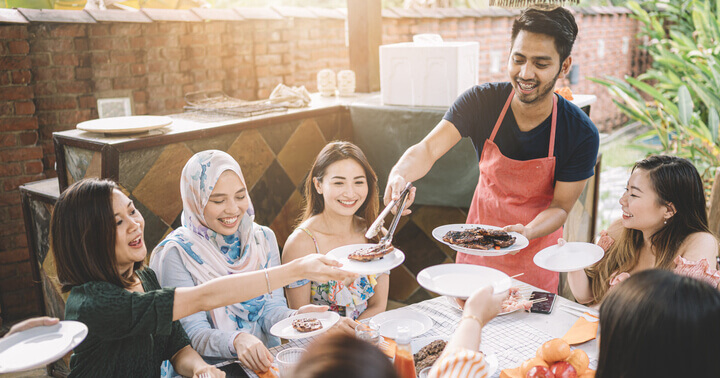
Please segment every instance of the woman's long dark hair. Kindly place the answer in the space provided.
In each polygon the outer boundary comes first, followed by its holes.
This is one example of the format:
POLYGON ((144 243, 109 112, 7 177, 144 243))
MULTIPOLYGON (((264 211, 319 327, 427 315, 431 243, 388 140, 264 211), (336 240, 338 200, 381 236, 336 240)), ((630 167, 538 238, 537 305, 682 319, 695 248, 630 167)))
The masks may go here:
MULTIPOLYGON (((687 159, 666 155, 654 155, 638 162, 633 166, 633 171, 640 169, 647 172, 654 190, 657 194, 660 205, 674 204, 676 212, 659 231, 650 237, 656 260, 655 268, 672 269, 674 265, 673 261, 681 245, 689 235, 698 232, 709 232, 705 197, 702 180, 696 168, 687 159)), ((643 233, 639 230, 625 229, 620 237, 610 248, 603 259, 595 265, 586 269, 595 302, 600 302, 607 292, 612 275, 618 272, 626 272, 631 270, 637 265, 640 251, 643 246, 643 233)))
MULTIPOLYGON (((113 181, 90 178, 81 180, 73 184, 60 195, 55 205, 51 219, 51 247, 55 257, 58 278, 63 292, 69 291, 74 287, 92 281, 105 281, 127 289, 133 284, 133 277, 125 277, 117 270, 115 249, 116 237, 116 225, 112 202, 113 190, 118 187, 113 181)), ((135 263, 133 271, 141 269, 143 265, 142 261, 135 263)))
POLYGON ((307 349, 297 366, 292 377, 300 378, 397 378, 398 376, 386 355, 376 347, 360 339, 344 334, 332 334, 318 339, 307 349))
POLYGON ((600 308, 600 320, 599 359, 596 377, 601 378, 684 377, 703 378, 718 377, 718 360, 720 349, 720 292, 708 284, 690 277, 680 276, 666 270, 652 269, 634 274, 610 293, 600 308))
POLYGON ((327 144, 318 155, 306 179, 304 187, 305 207, 302 217, 298 223, 301 223, 313 216, 324 212, 324 199, 322 195, 318 193, 313 182, 314 178, 321 182, 324 178, 327 168, 332 164, 336 162, 348 159, 352 159, 362 166, 365 172, 368 189, 367 197, 355 214, 363 219, 367 222, 372 222, 377 218, 378 214, 379 203, 377 181, 377 176, 361 149, 350 142, 336 141, 327 144))

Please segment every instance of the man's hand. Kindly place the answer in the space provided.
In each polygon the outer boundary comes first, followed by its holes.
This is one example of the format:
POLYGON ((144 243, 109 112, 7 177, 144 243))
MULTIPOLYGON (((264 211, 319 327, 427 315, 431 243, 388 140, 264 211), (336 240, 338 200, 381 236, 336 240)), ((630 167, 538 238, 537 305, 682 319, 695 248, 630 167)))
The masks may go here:
MULTIPOLYGON (((402 176, 391 173, 388 183, 385 190, 384 201, 386 206, 393 201, 399 198, 402 191, 406 188, 407 182, 402 176)), ((411 213, 410 206, 414 201, 416 188, 412 186, 405 202, 405 209, 401 215, 406 216, 411 213)), ((393 214, 397 213, 397 204, 391 211, 393 214)))
POLYGON ((264 372, 269 369, 274 359, 273 355, 269 351, 260 339, 250 334, 246 333, 239 333, 234 340, 234 345, 237 353, 238 359, 241 363, 252 370, 264 372))

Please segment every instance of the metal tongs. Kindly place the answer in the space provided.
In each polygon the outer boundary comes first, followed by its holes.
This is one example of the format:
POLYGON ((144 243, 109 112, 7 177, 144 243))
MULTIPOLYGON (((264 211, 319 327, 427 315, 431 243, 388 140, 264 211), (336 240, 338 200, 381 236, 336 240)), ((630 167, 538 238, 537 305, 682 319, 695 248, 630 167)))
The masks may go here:
POLYGON ((397 200, 390 202, 385 208, 378 217, 368 229, 365 236, 368 239, 375 237, 382 228, 385 218, 392 208, 398 205, 398 209, 394 217, 391 225, 386 235, 379 241, 378 245, 390 244, 394 233, 400 218, 405 208, 405 204, 410 190, 412 187, 412 183, 407 183, 406 187, 403 190, 397 200))

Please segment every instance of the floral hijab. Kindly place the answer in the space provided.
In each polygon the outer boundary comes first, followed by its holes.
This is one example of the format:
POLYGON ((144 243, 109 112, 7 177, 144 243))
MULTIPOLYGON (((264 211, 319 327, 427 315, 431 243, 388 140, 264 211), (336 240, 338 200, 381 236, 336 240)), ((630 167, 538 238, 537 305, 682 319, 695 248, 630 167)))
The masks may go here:
MULTIPOLYGON (((266 268, 270 247, 259 226, 254 223, 254 208, 248 194, 249 207, 241 219, 238 229, 233 235, 226 236, 218 233, 208 227, 203 214, 213 189, 219 178, 226 171, 232 171, 237 175, 245 186, 245 181, 239 165, 229 154, 218 150, 208 150, 196 154, 188 161, 183 169, 181 179, 181 195, 183 203, 182 225, 167 236, 153 251, 150 261, 150 266, 162 281, 160 268, 167 252, 174 247, 181 251, 181 258, 196 285, 201 284, 215 278, 238 273, 253 271, 266 268)), ((216 327, 222 330, 232 331, 242 329, 242 321, 252 320, 260 315, 266 296, 261 296, 250 301, 212 310, 211 315, 216 327), (248 310, 248 302, 252 302, 253 311, 248 310)))

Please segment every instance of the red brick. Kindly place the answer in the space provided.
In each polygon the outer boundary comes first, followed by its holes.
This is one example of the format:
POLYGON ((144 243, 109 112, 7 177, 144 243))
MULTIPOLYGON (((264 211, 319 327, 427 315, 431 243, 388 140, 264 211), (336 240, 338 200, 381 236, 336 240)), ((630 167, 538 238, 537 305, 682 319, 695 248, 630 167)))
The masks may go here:
POLYGON ((147 77, 143 76, 141 77, 125 77, 117 78, 113 79, 113 89, 141 89, 146 87, 148 82, 147 77))
POLYGON ((133 64, 131 67, 131 74, 135 76, 142 75, 144 75, 146 72, 146 65, 144 64, 133 64))
POLYGON ((84 109, 95 108, 97 103, 97 100, 96 100, 94 95, 88 95, 86 96, 80 96, 78 99, 78 104, 80 109, 84 109))
MULTIPOLYGON (((15 135, 13 134, 9 134, 3 133, 5 134, 0 134, 0 147, 13 147, 17 145, 17 139, 15 135)), ((0 176, 4 176, 2 173, 2 166, 0 166, 0 176)))
POLYGON ((93 72, 91 68, 89 67, 78 67, 76 68, 75 69, 75 79, 78 80, 86 80, 92 78, 93 72))
POLYGON ((173 60, 179 60, 184 59, 184 54, 182 49, 178 48, 162 48, 160 52, 160 54, 161 58, 173 60))
MULTIPOLYGON (((56 111, 58 120, 55 124, 53 124, 51 132, 62 131, 74 128, 76 124, 91 119, 91 110, 86 108, 87 109, 77 109, 56 111)), ((53 153, 52 147, 52 143, 48 143, 44 149, 44 153, 53 153)), ((82 101, 92 102, 94 109, 95 101, 93 96, 88 96, 91 98, 82 101)), ((49 129, 44 126, 43 131, 49 129)), ((53 138, 50 134, 48 138, 53 138)))
POLYGON ((93 51, 91 54, 91 60, 92 64, 106 64, 110 62, 110 56, 111 52, 103 51, 93 51))
MULTIPOLYGON (((4 292, 20 291, 22 293, 28 292, 36 289, 28 289, 33 287, 32 281, 24 278, 20 279, 16 272, 13 278, 0 281, 0 287, 2 287, 4 292)), ((7 314, 8 320, 10 317, 10 313, 16 314, 16 319, 22 319, 27 317, 19 313, 28 311, 28 309, 21 309, 29 303, 22 304, 24 306, 12 306, 12 307, 5 303, 5 307, 3 310, 7 314)), ((15 263, 12 265, 25 264, 29 267, 29 259, 21 262, 15 263)))
POLYGON ((6 86, 12 83, 11 82, 10 72, 2 71, 0 71, 0 86, 6 86))
POLYGON ((37 110, 42 111, 49 110, 72 109, 77 108, 77 102, 75 98, 76 97, 69 96, 65 97, 61 97, 41 98, 36 99, 37 110))
POLYGON ((60 82, 56 84, 57 92, 63 94, 80 94, 89 93, 91 90, 89 82, 85 81, 73 81, 69 82, 60 82))
POLYGON ((22 40, 20 41, 9 41, 8 43, 8 47, 10 54, 27 54, 29 51, 29 45, 27 41, 22 40))
POLYGON ((110 26, 109 24, 99 23, 95 23, 97 24, 93 24, 88 27, 88 36, 93 37, 102 36, 106 36, 110 35, 110 26))
POLYGON ((22 168, 20 164, 18 163, 8 163, 6 164, 0 164, 0 176, 5 177, 16 176, 22 174, 22 168))
POLYGON ((54 65, 58 65, 62 66, 64 65, 77 66, 79 63, 79 59, 77 54, 73 53, 57 53, 52 55, 52 60, 54 65))
POLYGON ((33 102, 31 101, 16 101, 18 102, 14 102, 15 110, 15 114, 18 115, 27 115, 34 114, 35 110, 35 106, 33 102))
POLYGON ((21 249, 17 249, 7 250, 0 253, 0 264, 16 263, 17 262, 25 261, 29 259, 29 252, 27 248, 23 248, 21 249))
POLYGON ((5 207, 9 210, 7 211, 9 219, 21 219, 23 216, 22 207, 16 206, 12 206, 10 207, 5 207))
POLYGON ((19 87, 6 87, 0 88, 0 100, 20 100, 31 99, 33 96, 33 91, 31 87, 21 86, 19 87))
POLYGON ((88 39, 86 38, 75 38, 73 43, 76 51, 87 51, 88 49, 88 39))
POLYGON ((140 115, 146 115, 147 113, 147 107, 145 103, 135 103, 134 106, 135 114, 140 115))
POLYGON ((30 175, 34 175, 42 173, 44 169, 44 166, 41 161, 30 161, 24 163, 24 173, 30 175))
POLYGON ((63 52, 72 51, 74 47, 73 39, 67 38, 63 38, 59 39, 48 39, 32 40, 30 47, 30 51, 34 53, 59 52, 63 52))
POLYGON ((145 38, 143 37, 135 37, 130 39, 130 48, 134 49, 138 49, 145 48, 145 38))
POLYGON ((13 39, 25 39, 28 37, 27 32, 27 27, 19 25, 0 25, 0 40, 13 39))
POLYGON ((36 82, 47 81, 62 81, 71 80, 75 79, 75 72, 76 68, 68 66, 64 66, 60 67, 40 67, 34 68, 32 72, 36 82))
MULTIPOLYGON (((24 148, 7 149, 0 151, 0 161, 7 162, 34 160, 41 159, 42 157, 42 147, 22 147, 24 148)), ((0 200, 0 206, 2 203, 0 200)))
POLYGON ((121 36, 111 37, 89 38, 89 50, 107 50, 111 51, 116 50, 126 50, 130 48, 130 45, 127 38, 121 36))
POLYGON ((31 71, 27 70, 19 70, 17 71, 12 71, 11 76, 12 74, 12 80, 13 84, 26 84, 30 83, 32 76, 31 71))
POLYGON ((50 65, 50 54, 48 53, 37 53, 29 56, 31 60, 31 65, 36 68, 39 67, 45 67, 50 65))
POLYGON ((110 34, 112 35, 133 36, 137 36, 142 34, 142 30, 137 24, 127 23, 111 23, 110 26, 110 34))
POLYGON ((114 63, 135 63, 142 60, 142 54, 138 52, 130 50, 122 50, 118 51, 114 50, 109 52, 110 56, 110 60, 114 63))
MULTIPOLYGON (((0 206, 12 205, 16 205, 21 203, 21 197, 19 192, 14 192, 10 193, 0 193, 0 206)), ((4 276, 0 272, 0 277, 4 276)), ((1 265, 0 265, 1 268, 3 266, 1 265)))
POLYGON ((33 145, 37 144, 38 138, 38 134, 35 130, 31 132, 24 132, 17 135, 18 144, 22 146, 33 145))
POLYGON ((133 101, 137 103, 139 102, 143 102, 147 101, 147 92, 145 91, 134 91, 133 94, 133 101))
POLYGON ((5 192, 10 192, 15 190, 21 185, 30 182, 45 178, 41 175, 26 175, 28 176, 23 176, 3 179, 2 182, 3 188, 5 192))
POLYGON ((0 69, 4 70, 8 70, 27 69, 31 68, 31 61, 29 57, 25 56, 7 56, 3 57, 0 57, 0 69))
POLYGON ((0 118, 0 130, 7 131, 30 130, 34 130, 38 128, 38 120, 34 117, 14 117, 12 118, 0 118))
POLYGON ((88 33, 84 24, 56 24, 57 26, 51 29, 49 33, 51 37, 79 37, 84 36, 88 33))

